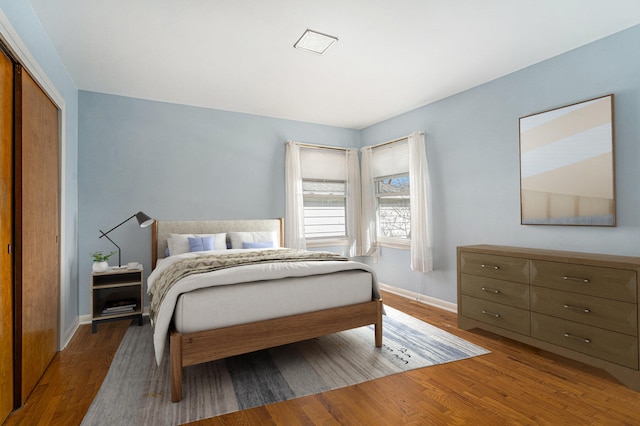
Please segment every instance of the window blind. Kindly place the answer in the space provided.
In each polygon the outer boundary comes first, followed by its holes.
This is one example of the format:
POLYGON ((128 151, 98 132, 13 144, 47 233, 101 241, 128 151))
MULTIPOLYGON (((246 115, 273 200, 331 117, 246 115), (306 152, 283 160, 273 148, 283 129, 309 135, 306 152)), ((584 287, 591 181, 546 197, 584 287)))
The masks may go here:
POLYGON ((308 149, 302 148, 300 151, 300 166, 302 179, 315 180, 342 181, 346 181, 346 154, 344 150, 324 149, 308 149))
POLYGON ((372 162, 373 176, 376 177, 404 174, 408 173, 409 169, 409 156, 408 141, 406 140, 377 148, 373 148, 372 153, 372 162))

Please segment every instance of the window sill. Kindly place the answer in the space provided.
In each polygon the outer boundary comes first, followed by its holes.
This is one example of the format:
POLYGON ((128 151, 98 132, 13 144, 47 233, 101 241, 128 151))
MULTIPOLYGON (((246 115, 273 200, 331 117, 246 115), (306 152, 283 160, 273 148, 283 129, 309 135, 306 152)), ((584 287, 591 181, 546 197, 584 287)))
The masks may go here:
POLYGON ((406 250, 410 250, 411 246, 411 244, 410 240, 396 240, 389 239, 380 241, 378 241, 377 244, 380 247, 386 247, 395 249, 406 250))
POLYGON ((306 240, 306 246, 309 248, 325 247, 344 246, 348 246, 348 240, 345 238, 334 238, 330 239, 306 240))

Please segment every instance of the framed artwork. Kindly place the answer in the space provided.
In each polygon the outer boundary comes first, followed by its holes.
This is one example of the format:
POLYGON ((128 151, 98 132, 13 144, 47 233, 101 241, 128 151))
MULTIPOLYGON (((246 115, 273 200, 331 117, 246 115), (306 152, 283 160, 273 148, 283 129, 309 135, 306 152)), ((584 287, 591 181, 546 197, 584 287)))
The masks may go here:
POLYGON ((519 118, 520 158, 521 225, 561 225, 616 226, 615 195, 614 135, 613 104, 614 94, 519 118))

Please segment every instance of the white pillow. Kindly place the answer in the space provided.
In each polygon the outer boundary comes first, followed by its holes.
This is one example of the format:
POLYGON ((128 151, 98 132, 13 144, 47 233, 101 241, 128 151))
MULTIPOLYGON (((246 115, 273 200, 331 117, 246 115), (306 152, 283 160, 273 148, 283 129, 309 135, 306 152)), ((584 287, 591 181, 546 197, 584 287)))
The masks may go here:
POLYGON ((231 243, 231 249, 243 249, 243 242, 252 243, 263 243, 272 242, 274 247, 279 247, 280 243, 278 233, 274 231, 261 231, 257 232, 230 232, 229 236, 231 243))
POLYGON ((190 252, 190 246, 188 238, 214 236, 214 250, 227 250, 226 239, 226 233, 219 233, 217 234, 170 234, 170 237, 167 241, 169 249, 169 252, 171 256, 190 252))

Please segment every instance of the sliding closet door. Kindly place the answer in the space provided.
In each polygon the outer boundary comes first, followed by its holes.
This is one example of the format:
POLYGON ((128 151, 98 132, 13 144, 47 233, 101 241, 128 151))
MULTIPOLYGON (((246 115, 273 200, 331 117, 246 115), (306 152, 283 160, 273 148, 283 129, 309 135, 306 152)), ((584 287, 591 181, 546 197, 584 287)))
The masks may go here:
POLYGON ((13 109, 13 63, 0 49, 0 205, 0 425, 12 410, 14 404, 13 395, 14 378, 13 373, 14 366, 13 359, 13 257, 8 247, 13 241, 12 231, 13 227, 13 109))
POLYGON ((58 109, 27 72, 19 69, 17 88, 17 122, 20 130, 16 131, 16 177, 17 181, 16 200, 16 242, 20 244, 20 249, 16 254, 16 321, 19 325, 15 329, 21 334, 16 341, 20 375, 20 383, 15 390, 20 392, 20 401, 22 406, 58 350, 59 286, 59 174, 58 109))

